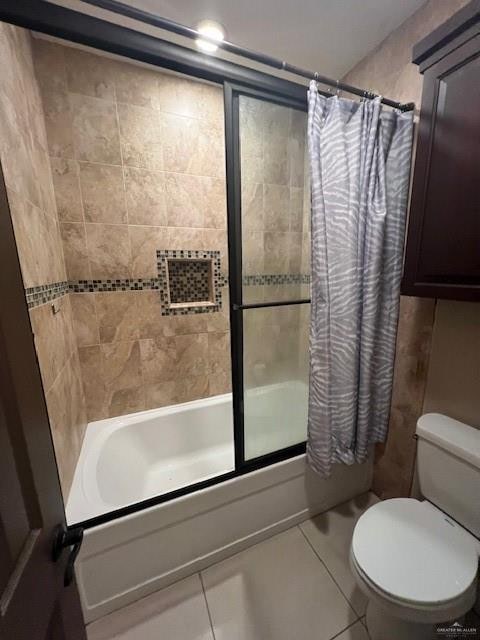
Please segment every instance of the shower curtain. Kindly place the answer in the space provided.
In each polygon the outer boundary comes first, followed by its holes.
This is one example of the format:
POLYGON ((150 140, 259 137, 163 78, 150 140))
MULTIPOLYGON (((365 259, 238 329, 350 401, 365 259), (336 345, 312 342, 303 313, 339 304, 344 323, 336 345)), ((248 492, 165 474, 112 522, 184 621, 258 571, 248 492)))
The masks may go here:
POLYGON ((387 432, 393 373, 405 222, 411 155, 413 112, 405 113, 383 109, 379 98, 359 102, 336 97, 326 98, 318 93, 316 84, 313 80, 309 88, 308 136, 312 215, 312 269, 310 343, 310 381, 307 456, 311 467, 323 476, 329 475, 334 461, 349 464, 366 461, 371 443, 384 441, 387 432))

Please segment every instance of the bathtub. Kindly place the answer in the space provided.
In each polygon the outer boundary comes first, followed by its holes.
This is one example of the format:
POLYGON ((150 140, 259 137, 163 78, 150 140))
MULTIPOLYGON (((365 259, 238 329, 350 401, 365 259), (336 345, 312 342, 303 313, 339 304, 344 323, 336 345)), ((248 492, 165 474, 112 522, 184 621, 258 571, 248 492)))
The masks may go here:
MULTIPOLYGON (((307 468, 304 454, 85 530, 84 541, 76 565, 76 575, 86 622, 90 622, 214 563, 255 543, 368 490, 371 484, 372 465, 335 466, 331 478, 321 479, 307 468)), ((234 466, 232 403, 231 393, 211 398, 90 423, 87 429, 66 508, 68 523, 72 524, 141 500, 233 470, 234 466)), ((306 420, 305 384, 296 380, 249 390, 245 394, 246 454, 257 455, 294 444, 304 439, 306 420), (277 429, 280 416, 286 421, 288 429, 277 429)))
MULTIPOLYGON (((226 394, 161 408, 93 422, 88 425, 75 472, 66 508, 67 523, 74 524, 134 503, 232 471, 234 464, 232 394, 226 394)), ((306 440, 307 386, 301 381, 290 381, 245 390, 245 441, 247 458, 256 457, 306 440), (277 427, 287 423, 288 429, 277 427)))

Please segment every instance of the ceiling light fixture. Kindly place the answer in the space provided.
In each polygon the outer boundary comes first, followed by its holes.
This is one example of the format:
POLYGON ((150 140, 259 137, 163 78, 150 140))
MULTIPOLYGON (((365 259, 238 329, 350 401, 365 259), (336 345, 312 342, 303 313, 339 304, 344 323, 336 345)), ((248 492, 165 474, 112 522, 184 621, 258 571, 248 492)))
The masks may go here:
POLYGON ((215 52, 218 48, 218 43, 224 40, 225 34, 223 27, 218 23, 211 20, 203 20, 197 25, 196 30, 205 38, 196 38, 196 46, 202 51, 210 54, 215 52))

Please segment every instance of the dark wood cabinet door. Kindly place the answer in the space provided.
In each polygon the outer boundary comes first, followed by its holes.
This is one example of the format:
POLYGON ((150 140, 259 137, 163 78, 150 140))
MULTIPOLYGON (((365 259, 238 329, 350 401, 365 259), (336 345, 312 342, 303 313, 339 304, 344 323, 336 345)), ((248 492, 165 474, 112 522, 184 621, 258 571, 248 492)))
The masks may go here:
POLYGON ((52 547, 56 526, 65 526, 65 517, 46 408, 33 340, 3 178, 0 167, 0 631, 0 640, 86 640, 78 593, 75 584, 64 587, 65 564, 68 558, 68 548, 55 563, 52 559, 52 547))
POLYGON ((480 300, 480 38, 477 34, 447 53, 425 71, 424 84, 412 194, 402 293, 409 295, 423 295, 432 297, 471 300, 480 300))

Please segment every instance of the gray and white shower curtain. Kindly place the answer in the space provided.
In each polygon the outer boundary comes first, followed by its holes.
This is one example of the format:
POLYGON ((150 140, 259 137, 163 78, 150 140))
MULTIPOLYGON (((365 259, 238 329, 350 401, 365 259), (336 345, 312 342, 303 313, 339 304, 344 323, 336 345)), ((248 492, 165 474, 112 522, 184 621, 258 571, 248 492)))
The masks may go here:
POLYGON ((310 342, 310 383, 307 454, 311 467, 322 475, 329 475, 333 462, 353 463, 366 461, 371 444, 386 439, 393 374, 406 210, 411 156, 413 112, 405 113, 383 109, 379 98, 359 102, 336 97, 324 97, 318 93, 316 83, 312 82, 309 89, 308 136, 312 215, 312 270, 310 342))

